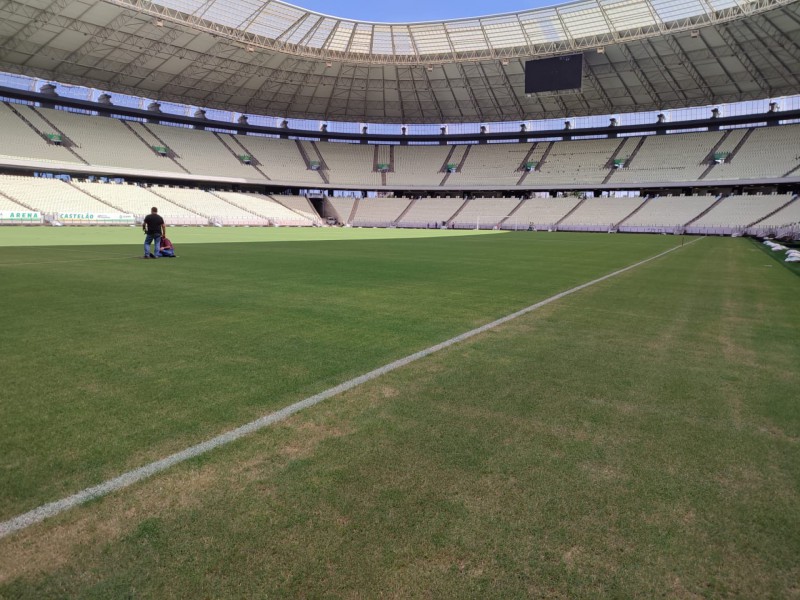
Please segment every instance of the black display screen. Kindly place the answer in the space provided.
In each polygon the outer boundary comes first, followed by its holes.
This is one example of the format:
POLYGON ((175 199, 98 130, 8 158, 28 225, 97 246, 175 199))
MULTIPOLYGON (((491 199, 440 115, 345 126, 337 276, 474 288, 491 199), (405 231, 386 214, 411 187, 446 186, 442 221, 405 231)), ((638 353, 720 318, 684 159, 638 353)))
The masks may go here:
POLYGON ((527 61, 525 67, 525 93, 537 93, 581 89, 583 54, 574 54, 543 59, 527 61))

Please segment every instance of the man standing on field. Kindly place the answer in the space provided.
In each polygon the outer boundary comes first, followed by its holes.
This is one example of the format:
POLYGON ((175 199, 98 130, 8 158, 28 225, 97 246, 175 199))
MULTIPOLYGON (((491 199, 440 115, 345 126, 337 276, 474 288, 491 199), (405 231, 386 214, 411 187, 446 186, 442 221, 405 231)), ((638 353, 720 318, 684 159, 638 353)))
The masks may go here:
POLYGON ((142 228, 146 235, 144 246, 144 254, 143 258, 157 258, 160 250, 160 243, 162 235, 165 235, 165 223, 162 217, 157 214, 158 210, 157 207, 151 207, 151 213, 144 218, 142 228), (155 254, 150 254, 150 243, 154 241, 155 249, 155 254))

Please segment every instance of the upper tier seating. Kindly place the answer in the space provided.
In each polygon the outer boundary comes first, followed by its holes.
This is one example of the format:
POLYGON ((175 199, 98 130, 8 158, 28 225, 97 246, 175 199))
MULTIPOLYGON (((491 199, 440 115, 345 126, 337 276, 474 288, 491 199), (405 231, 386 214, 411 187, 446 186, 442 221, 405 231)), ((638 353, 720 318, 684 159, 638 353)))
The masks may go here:
POLYGON ((731 157, 732 161, 716 165, 705 179, 709 180, 754 179, 762 177, 782 177, 800 164, 800 125, 786 125, 778 127, 755 128, 737 153, 731 157))
POLYGON ((45 214, 80 213, 110 213, 118 211, 111 206, 95 199, 62 180, 8 175, 0 175, 0 190, 4 195, 45 214))
POLYGON ((624 140, 614 139, 590 139, 555 143, 545 161, 537 172, 532 172, 526 180, 527 184, 549 184, 558 183, 597 184, 601 183, 609 173, 607 166, 615 150, 622 144, 624 140))
POLYGON ((684 225, 712 206, 718 197, 711 195, 701 196, 666 196, 649 199, 640 210, 621 224, 627 227, 679 227, 684 225))
POLYGON ((450 174, 445 187, 462 187, 472 185, 485 185, 489 182, 504 186, 515 185, 523 173, 520 169, 525 158, 531 148, 530 144, 485 144, 471 145, 461 171, 450 174))
MULTIPOLYGON (((75 163, 80 164, 80 160, 69 152, 65 147, 52 144, 17 116, 6 103, 0 101, 0 155, 16 159, 29 158, 41 161, 49 161, 61 163, 75 163)), ((14 104, 14 108, 21 112, 26 106, 14 104)), ((56 133, 47 131, 46 133, 56 133)))
POLYGON ((464 199, 460 197, 456 198, 447 197, 443 198, 426 197, 416 200, 408 211, 398 223, 399 226, 414 227, 434 227, 448 221, 464 203, 464 199))
POLYGON ((710 211, 691 224, 692 227, 727 228, 742 228, 761 220, 771 213, 787 203, 793 198, 793 194, 771 195, 737 195, 724 198, 710 211))
POLYGON ((520 198, 476 198, 466 203, 465 207, 451 220, 456 228, 473 228, 490 229, 494 227, 514 210, 520 202, 520 198))
POLYGON ((313 220, 305 215, 298 214, 270 197, 259 194, 228 192, 215 192, 216 195, 228 202, 258 217, 262 220, 267 220, 271 223, 283 226, 309 226, 313 224, 313 220))
POLYGON ((196 213, 166 200, 162 197, 153 193, 147 188, 134 185, 106 183, 74 182, 77 187, 88 194, 98 198, 110 206, 114 207, 123 213, 132 214, 137 217, 142 218, 151 212, 153 206, 158 207, 158 212, 165 220, 168 226, 173 225, 203 225, 208 223, 208 218, 203 217, 196 213))
POLYGON ((680 134, 649 136, 626 168, 616 170, 609 183, 665 182, 680 181, 696 181, 709 166, 703 162, 723 136, 723 132, 701 132, 680 134))
POLYGON ((532 198, 525 201, 503 225, 504 229, 512 225, 525 224, 536 226, 540 229, 547 228, 555 224, 562 219, 581 201, 573 196, 564 198, 532 198))
POLYGON ((391 224, 396 220, 409 205, 411 201, 407 198, 365 198, 360 201, 353 223, 356 226, 386 226, 391 224))
POLYGON ((64 132, 75 145, 74 151, 92 165, 142 169, 150 171, 162 171, 182 174, 180 167, 171 160, 158 154, 144 144, 122 121, 111 118, 87 118, 81 115, 64 111, 41 108, 37 110, 48 120, 64 132))
POLYGON ((206 131, 192 130, 180 127, 147 124, 144 127, 165 144, 167 148, 176 154, 176 160, 191 173, 197 175, 210 175, 260 180, 264 178, 251 166, 242 163, 235 153, 218 139, 213 132, 206 131))
POLYGON ((318 172, 309 169, 298 149, 295 141, 257 136, 236 136, 238 140, 260 164, 259 168, 272 180, 282 182, 289 182, 301 184, 322 184, 323 180, 318 172))
POLYGON ((354 185, 381 186, 381 173, 373 171, 373 166, 375 151, 373 146, 368 145, 345 143, 320 143, 317 144, 327 168, 327 172, 330 183, 344 185, 354 185))
POLYGON ((621 198, 611 197, 587 198, 576 210, 561 222, 560 227, 586 227, 590 226, 604 228, 614 226, 624 219, 640 206, 644 199, 640 197, 625 197, 621 198))
POLYGON ((395 151, 394 173, 388 174, 388 182, 393 185, 426 186, 438 186, 444 177, 441 170, 452 147, 436 145, 434 146, 420 145, 412 146, 396 146, 395 151))

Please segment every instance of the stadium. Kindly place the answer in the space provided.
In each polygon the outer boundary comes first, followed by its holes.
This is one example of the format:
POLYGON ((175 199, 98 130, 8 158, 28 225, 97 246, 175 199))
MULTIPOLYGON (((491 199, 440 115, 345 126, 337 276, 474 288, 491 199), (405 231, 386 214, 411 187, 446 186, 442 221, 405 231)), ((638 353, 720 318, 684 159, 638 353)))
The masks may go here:
POLYGON ((380 23, 334 16, 278 0, 0 0, 0 274, 3 292, 0 366, 0 598, 527 597, 792 598, 800 581, 800 406, 800 3, 796 0, 578 0, 499 14, 380 23), (143 222, 154 206, 163 218, 178 260, 142 260, 143 222))

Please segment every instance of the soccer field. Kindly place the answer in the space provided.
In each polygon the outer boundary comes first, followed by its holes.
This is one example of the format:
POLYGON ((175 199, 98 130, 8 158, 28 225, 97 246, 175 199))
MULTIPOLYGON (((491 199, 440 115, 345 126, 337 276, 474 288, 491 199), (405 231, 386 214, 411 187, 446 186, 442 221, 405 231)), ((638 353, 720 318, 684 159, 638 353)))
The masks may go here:
POLYGON ((345 392, 261 431, 134 485, 0 539, 0 598, 479 597, 791 596, 800 578, 800 406, 800 279, 747 239, 702 239, 686 245, 675 236, 320 229, 172 229, 178 260, 141 261, 141 234, 136 228, 0 229, 3 340, 0 349, 0 522, 98 484, 567 290, 675 248, 668 254, 345 392))

